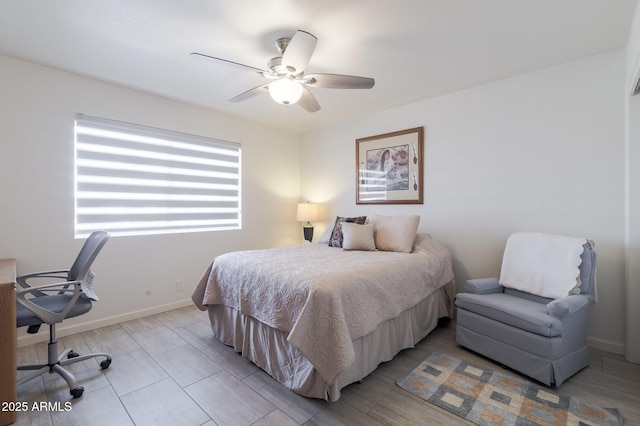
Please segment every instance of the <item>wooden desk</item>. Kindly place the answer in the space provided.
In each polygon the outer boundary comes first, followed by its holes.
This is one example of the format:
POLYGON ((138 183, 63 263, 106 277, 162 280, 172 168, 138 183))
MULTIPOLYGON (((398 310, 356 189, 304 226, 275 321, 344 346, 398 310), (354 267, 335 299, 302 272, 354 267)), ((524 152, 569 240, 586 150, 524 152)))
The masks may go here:
MULTIPOLYGON (((15 402, 17 397, 16 393, 17 361, 16 356, 17 340, 16 317, 16 293, 15 288, 16 264, 16 260, 0 260, 0 404, 7 402, 15 402)), ((16 413, 13 411, 4 411, 0 408, 0 425, 7 425, 16 421, 16 413)), ((1 408, 7 408, 4 404, 1 408)))

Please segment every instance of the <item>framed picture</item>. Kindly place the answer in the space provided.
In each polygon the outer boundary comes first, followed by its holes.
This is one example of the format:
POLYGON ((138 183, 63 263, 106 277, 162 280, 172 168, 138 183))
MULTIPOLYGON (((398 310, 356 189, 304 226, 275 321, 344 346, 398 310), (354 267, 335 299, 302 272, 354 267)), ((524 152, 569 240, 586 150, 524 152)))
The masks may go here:
POLYGON ((423 204, 423 154, 424 132, 423 127, 409 129, 380 135, 356 139, 356 204, 423 204))

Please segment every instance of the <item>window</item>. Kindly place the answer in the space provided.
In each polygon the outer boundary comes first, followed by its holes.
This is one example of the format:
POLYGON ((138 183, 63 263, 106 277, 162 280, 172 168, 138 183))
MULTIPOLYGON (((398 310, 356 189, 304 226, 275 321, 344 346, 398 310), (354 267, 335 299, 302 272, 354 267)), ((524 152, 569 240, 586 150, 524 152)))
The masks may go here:
POLYGON ((78 114, 75 123, 75 238, 84 238, 97 229, 109 231, 113 235, 135 235, 239 229, 241 225, 240 169, 241 151, 240 144, 78 114))

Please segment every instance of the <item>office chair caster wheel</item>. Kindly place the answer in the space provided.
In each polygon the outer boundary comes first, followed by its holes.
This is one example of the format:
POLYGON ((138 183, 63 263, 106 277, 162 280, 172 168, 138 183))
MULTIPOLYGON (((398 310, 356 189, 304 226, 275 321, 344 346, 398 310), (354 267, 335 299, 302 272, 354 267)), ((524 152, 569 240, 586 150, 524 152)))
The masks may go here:
POLYGON ((70 390, 70 394, 72 395, 74 399, 77 398, 81 397, 83 395, 84 389, 82 386, 80 386, 70 390))
POLYGON ((72 350, 67 354, 67 358, 70 359, 75 358, 80 356, 80 355, 72 350))
POLYGON ((101 369, 107 369, 110 365, 112 360, 110 359, 106 359, 102 361, 101 360, 100 365, 101 369))

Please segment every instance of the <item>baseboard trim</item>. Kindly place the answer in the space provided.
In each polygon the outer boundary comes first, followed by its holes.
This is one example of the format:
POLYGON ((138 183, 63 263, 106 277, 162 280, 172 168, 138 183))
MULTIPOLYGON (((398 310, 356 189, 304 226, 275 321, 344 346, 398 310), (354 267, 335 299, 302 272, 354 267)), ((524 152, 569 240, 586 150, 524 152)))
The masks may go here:
POLYGON ((587 337, 587 345, 591 348, 597 349, 617 354, 624 355, 625 351, 625 347, 624 344, 619 343, 605 340, 591 337, 587 337))
MULTIPOLYGON (((55 328, 57 337, 62 337, 75 334, 132 320, 188 306, 194 304, 190 298, 185 300, 174 302, 167 304, 127 313, 96 320, 70 326, 63 326, 64 322, 55 328)), ((29 346, 27 345, 48 341, 49 336, 47 331, 32 335, 28 335, 18 336, 17 347, 29 346)))

